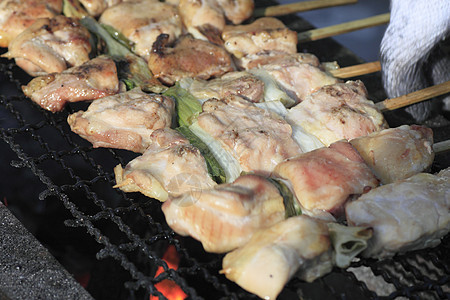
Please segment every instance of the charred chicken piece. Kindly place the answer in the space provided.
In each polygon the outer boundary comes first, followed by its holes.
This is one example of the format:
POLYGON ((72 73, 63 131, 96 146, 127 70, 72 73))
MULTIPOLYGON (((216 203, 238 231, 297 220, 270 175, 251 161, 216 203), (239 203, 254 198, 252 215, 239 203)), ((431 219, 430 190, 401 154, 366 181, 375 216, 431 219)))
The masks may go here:
POLYGON ((378 180, 355 149, 350 143, 343 141, 339 141, 326 148, 322 148, 298 155, 299 156, 287 160, 277 165, 274 171, 274 176, 287 180, 292 188, 293 192, 305 213, 315 215, 319 215, 323 211, 328 212, 338 217, 343 214, 343 207, 350 196, 355 195, 362 194, 375 187, 379 184, 378 180))
POLYGON ((105 10, 101 16, 99 22, 111 26, 123 34, 127 38, 134 43, 133 50, 136 54, 148 60, 153 44, 161 33, 167 34, 168 38, 167 43, 172 43, 182 34, 182 24, 177 10, 175 6, 155 0, 141 0, 137 1, 123 2, 105 10))
POLYGON ((12 59, 15 58, 16 64, 32 76, 38 76, 50 73, 58 73, 64 71, 69 67, 78 66, 88 61, 91 48, 89 40, 90 36, 88 30, 79 24, 77 20, 60 15, 50 18, 43 18, 39 19, 10 42, 7 53, 2 56, 12 59))
POLYGON ((339 83, 322 87, 316 92, 306 97, 304 101, 291 108, 286 117, 289 123, 301 125, 308 132, 314 135, 323 143, 327 145, 342 139, 351 139, 362 136, 365 136, 373 132, 377 132, 388 127, 382 113, 378 110, 373 102, 367 99, 367 91, 364 85, 361 81, 349 81, 345 83, 339 83))
POLYGON ((99 56, 79 66, 68 69, 60 73, 53 73, 32 79, 27 85, 22 87, 24 94, 43 108, 50 111, 55 112, 61 111, 68 102, 74 102, 92 100, 115 94, 119 91, 119 82, 118 80, 116 66, 113 60, 105 56, 99 56))
POLYGON ((115 186, 126 192, 140 192, 147 196, 161 201, 165 201, 170 197, 177 197, 186 194, 192 194, 201 193, 202 190, 211 188, 217 184, 209 176, 205 160, 199 150, 193 146, 189 144, 189 141, 176 131, 168 128, 154 130, 149 139, 149 146, 142 156, 136 158, 127 164, 124 170, 120 164, 114 168, 117 185, 115 186))
POLYGON ((306 216, 298 216, 289 218, 270 227, 256 232, 247 244, 227 254, 224 259, 222 272, 230 280, 236 283, 244 289, 257 295, 263 299, 275 299, 290 279, 295 275, 309 282, 331 271, 333 267, 330 242, 327 225, 306 216))
POLYGON ((421 173, 406 179, 382 186, 372 190, 346 205, 346 216, 349 224, 373 227, 373 238, 369 240, 369 244, 363 255, 369 257, 383 258, 390 257, 398 253, 437 246, 443 237, 450 231, 450 168, 446 168, 436 175, 421 173))
POLYGON ((282 117, 270 111, 257 107, 253 104, 236 96, 231 96, 222 100, 213 99, 206 101, 203 105, 203 112, 198 116, 197 123, 200 128, 214 139, 219 141, 226 151, 232 155, 239 163, 243 171, 250 172, 254 172, 264 175, 269 175, 274 169, 276 165, 286 159, 297 155, 301 153, 300 148, 292 137, 292 128, 282 117))
POLYGON ((218 185, 214 188, 186 194, 178 198, 170 199, 163 204, 162 208, 169 226, 176 232, 184 236, 189 235, 201 242, 205 250, 209 252, 222 253, 232 250, 245 244, 257 230, 268 227, 283 220, 285 216, 285 210, 282 197, 279 193, 278 189, 267 180, 259 176, 253 175, 243 175, 232 183, 218 185))
POLYGON ((171 126, 175 103, 170 97, 154 94, 147 94, 142 92, 138 87, 125 93, 121 93, 96 100, 91 104, 86 112, 80 111, 70 115, 68 118, 68 123, 73 131, 92 143, 94 147, 102 147, 124 149, 140 153, 144 152, 151 142, 151 135, 154 130, 171 126))
POLYGON ((0 47, 6 48, 13 39, 31 25, 39 18, 51 18, 61 13, 63 1, 59 0, 41 1, 43 0, 4 0, 0 2, 0 47))
POLYGON ((225 48, 238 59, 249 56, 265 55, 267 53, 272 53, 295 54, 297 51, 297 33, 288 29, 282 22, 275 18, 268 17, 264 17, 258 19, 252 23, 247 25, 240 25, 236 26, 230 25, 226 26, 222 34, 225 48))
POLYGON ((182 87, 186 89, 194 96, 202 102, 212 98, 222 99, 227 97, 230 95, 237 95, 248 101, 257 103, 264 101, 264 82, 248 72, 231 72, 225 74, 219 78, 213 79, 207 81, 199 79, 194 79, 186 78, 181 80, 182 87))
POLYGON ((412 126, 405 125, 395 128, 387 129, 351 140, 350 142, 356 149, 383 184, 386 184, 407 178, 418 173, 425 171, 431 166, 434 158, 434 153, 432 149, 433 139, 433 133, 431 129, 423 126, 413 125, 412 126))
POLYGON ((185 36, 180 39, 173 48, 165 47, 170 37, 166 34, 161 34, 153 45, 152 51, 148 63, 150 69, 157 78, 165 84, 172 85, 177 81, 186 77, 206 80, 212 77, 218 77, 233 70, 231 59, 230 55, 222 48, 203 40, 195 39, 190 36, 185 36))

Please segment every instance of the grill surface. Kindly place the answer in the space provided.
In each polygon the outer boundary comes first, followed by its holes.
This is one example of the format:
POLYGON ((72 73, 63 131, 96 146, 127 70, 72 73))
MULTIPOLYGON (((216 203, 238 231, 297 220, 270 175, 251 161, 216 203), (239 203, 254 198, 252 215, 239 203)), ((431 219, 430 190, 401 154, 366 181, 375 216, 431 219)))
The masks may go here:
MULTIPOLYGON (((31 79, 11 62, 2 59, 0 67, 0 136, 3 141, 0 145, 4 172, 0 175, 0 187, 9 203, 10 208, 28 228, 70 272, 76 275, 88 273, 90 278, 87 290, 97 299, 148 299, 149 293, 165 299, 155 288, 154 284, 168 278, 177 282, 191 299, 258 299, 234 284, 218 273, 223 255, 205 254, 200 244, 192 239, 175 235, 166 224, 158 202, 137 193, 126 194, 111 187, 115 184, 113 169, 119 163, 124 165, 137 155, 126 151, 107 149, 93 149, 89 143, 72 133, 66 121, 68 114, 88 107, 86 103, 71 104, 63 112, 54 114, 40 109, 21 93, 20 87, 31 79), (173 244, 182 257, 178 271, 170 270, 161 258, 168 244, 173 244), (165 272, 154 278, 157 266, 162 266, 165 272)), ((338 269, 311 284, 295 279, 289 282, 279 299, 301 298, 306 299, 395 299, 402 296, 413 299, 450 299, 450 239, 448 235, 437 248, 413 252, 383 261, 361 259, 346 270, 338 269)), ((337 60, 342 67, 361 62, 357 57, 330 39, 321 41, 301 45, 299 50, 316 54, 321 61, 337 60)), ((450 123, 440 114, 426 124, 433 128, 436 142, 450 138, 450 123)), ((379 74, 361 77, 374 101, 384 100, 379 74)), ((414 123, 402 112, 386 113, 386 117, 391 127, 414 123)), ((312 29, 311 25, 294 16, 280 18, 287 26, 298 31, 312 29)), ((449 154, 437 156, 431 171, 436 171, 449 166, 449 154)), ((273 1, 257 1, 259 6, 275 5, 273 1)))

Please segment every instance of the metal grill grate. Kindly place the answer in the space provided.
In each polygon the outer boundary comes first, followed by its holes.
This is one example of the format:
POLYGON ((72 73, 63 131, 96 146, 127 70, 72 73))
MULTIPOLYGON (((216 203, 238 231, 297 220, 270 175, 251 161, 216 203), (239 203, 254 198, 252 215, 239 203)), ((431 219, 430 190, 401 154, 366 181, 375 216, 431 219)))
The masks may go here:
MULTIPOLYGON (((110 263, 121 266, 119 274, 111 284, 116 286, 108 296, 108 290, 96 291, 106 287, 100 279, 98 286, 92 280, 87 289, 98 298, 117 298, 117 288, 130 299, 148 299, 150 294, 165 299, 163 295, 155 289, 155 284, 169 278, 175 281, 191 299, 258 299, 253 295, 247 293, 218 273, 221 267, 222 255, 205 254, 200 244, 192 239, 176 236, 166 224, 158 202, 136 193, 126 194, 112 187, 114 183, 113 167, 119 163, 124 165, 137 155, 125 151, 108 149, 93 149, 89 143, 72 133, 66 121, 68 114, 86 108, 88 104, 72 104, 64 112, 53 114, 40 109, 21 93, 20 86, 28 82, 29 78, 11 62, 1 60, 0 75, 2 79, 0 102, 0 136, 13 152, 11 166, 32 172, 33 176, 13 180, 24 180, 23 185, 34 184, 39 190, 39 201, 64 206, 64 211, 59 213, 64 224, 64 235, 81 237, 77 242, 92 245, 91 254, 98 260, 97 264, 110 263), (169 269, 161 257, 168 244, 174 245, 181 257, 180 268, 176 271, 169 269), (154 278, 157 266, 163 266, 164 272, 154 278)), ((383 261, 364 259, 354 263, 348 270, 335 269, 332 273, 310 284, 293 279, 280 295, 280 299, 290 299, 294 296, 306 299, 395 299, 400 296, 415 299, 450 299, 450 257, 450 239, 448 235, 437 248, 414 252, 383 261)), ((325 54, 323 48, 306 44, 303 48, 317 54, 321 60, 337 59, 342 65, 354 63, 359 60, 331 41, 323 41, 332 45, 337 52, 325 54)), ((310 26, 298 18, 292 16, 282 21, 294 28, 310 26)), ((367 77, 368 90, 380 90, 379 78, 367 77)), ((448 166, 448 156, 438 157, 433 171, 448 166)), ((444 138, 449 126, 438 129, 438 140, 444 138)), ((411 122, 397 116, 393 122, 411 122)), ((112 276, 106 272, 103 276, 108 281, 112 276)), ((382 99, 383 95, 372 97, 382 99)))

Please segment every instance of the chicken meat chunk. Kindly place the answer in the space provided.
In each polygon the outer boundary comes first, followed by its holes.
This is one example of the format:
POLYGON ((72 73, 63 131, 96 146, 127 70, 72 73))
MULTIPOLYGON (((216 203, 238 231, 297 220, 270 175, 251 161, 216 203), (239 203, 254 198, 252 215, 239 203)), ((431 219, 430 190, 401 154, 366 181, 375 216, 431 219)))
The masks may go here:
POLYGON ((367 99, 367 91, 364 85, 361 81, 349 81, 345 83, 339 83, 322 87, 316 92, 306 97, 304 101, 291 108, 286 117, 289 123, 300 125, 303 129, 317 137, 323 144, 328 145, 336 141, 343 139, 351 139, 367 135, 373 132, 377 132, 388 127, 387 123, 382 114, 376 107, 374 103, 367 99))
POLYGON ((89 15, 96 17, 103 13, 106 9, 122 2, 122 0, 79 0, 79 1, 83 6, 85 8, 89 15))
POLYGON ((285 210, 282 197, 277 188, 266 179, 255 175, 245 175, 238 178, 232 183, 218 185, 211 189, 203 190, 197 193, 189 193, 177 198, 167 200, 162 207, 168 225, 177 233, 184 236, 188 235, 200 241, 207 252, 222 253, 230 251, 245 244, 257 230, 268 227, 282 221, 285 217, 285 210))
POLYGON ((344 206, 350 196, 362 194, 373 188, 378 187, 379 181, 375 176, 358 153, 351 144, 345 141, 339 141, 326 148, 322 148, 311 151, 286 160, 277 165, 274 171, 274 176, 287 180, 292 189, 294 194, 305 213, 313 215, 319 215, 323 212, 327 212, 339 217, 342 215, 344 206))
POLYGON ((413 125, 405 125, 395 128, 387 129, 354 139, 350 141, 371 169, 380 180, 383 185, 407 178, 418 173, 423 172, 430 168, 434 158, 434 153, 432 149, 433 141, 433 133, 431 129, 423 126, 413 125))
POLYGON ((265 87, 264 82, 257 77, 247 72, 231 72, 225 74, 219 78, 212 79, 207 81, 199 79, 185 78, 181 80, 181 86, 190 92, 194 96, 202 102, 212 98, 222 99, 227 97, 230 95, 237 95, 248 101, 257 103, 264 101, 264 89, 265 87))
POLYGON ((369 240, 369 244, 363 255, 370 257, 382 258, 391 257, 396 254, 436 246, 441 242, 441 238, 448 234, 450 230, 450 167, 443 170, 436 175, 424 173, 420 173, 409 178, 378 187, 363 195, 356 200, 348 203, 345 210, 348 223, 352 225, 363 226, 370 226, 373 230, 373 238, 369 240))
POLYGON ((50 73, 58 73, 63 71, 70 67, 81 65, 89 60, 89 54, 91 50, 90 35, 87 29, 80 24, 77 20, 60 15, 50 18, 43 18, 39 19, 17 36, 9 43, 8 52, 2 56, 11 59, 15 58, 16 64, 32 76, 38 76, 50 73))
POLYGON ((149 138, 149 146, 142 156, 140 156, 129 162, 124 169, 120 164, 114 168, 117 185, 115 186, 126 192, 140 192, 147 196, 161 201, 165 201, 170 197, 178 197, 187 194, 195 195, 203 190, 213 188, 216 184, 209 176, 205 160, 198 149, 188 143, 190 142, 176 131, 169 128, 164 128, 153 131, 149 138))
POLYGON ((138 1, 123 2, 109 8, 104 11, 99 20, 102 23, 111 26, 123 34, 127 38, 134 43, 133 51, 140 56, 148 60, 152 49, 153 44, 157 39, 160 34, 166 34, 168 38, 167 43, 172 43, 182 34, 182 24, 176 7, 170 4, 154 0, 142 0, 138 1))
POLYGON ((251 16, 253 12, 254 5, 253 0, 239 0, 235 1, 223 0, 180 0, 178 7, 183 23, 187 29, 195 38, 219 42, 220 44, 220 36, 226 24, 226 18, 235 24, 239 24, 251 16))
POLYGON ((161 34, 153 46, 148 63, 150 69, 155 76, 157 78, 165 84, 172 85, 177 81, 186 77, 206 80, 213 77, 218 77, 228 72, 233 71, 232 63, 230 55, 222 48, 205 41, 193 38, 189 36, 185 36, 180 39, 173 48, 166 47, 169 37, 165 34, 161 34))
POLYGON ((39 18, 51 18, 61 13, 63 1, 61 0, 49 0, 45 1, 39 0, 4 0, 0 2, 0 47, 6 48, 13 39, 30 26, 39 18))
POLYGON ((244 289, 259 296, 263 299, 276 299, 288 281, 295 275, 308 282, 330 272, 333 266, 331 251, 331 245, 327 225, 310 217, 303 215, 289 218, 270 227, 256 232, 247 244, 227 254, 223 260, 221 272, 230 280, 236 283, 244 289))
POLYGON ((261 65, 261 67, 269 73, 290 96, 298 102, 305 100, 307 96, 317 91, 322 87, 338 83, 340 81, 322 70, 319 66, 315 65, 316 60, 307 55, 299 56, 302 57, 306 57, 307 61, 310 61, 314 64, 307 63, 298 59, 295 55, 291 55, 287 56, 283 56, 279 59, 273 61, 268 64, 261 65))
POLYGON ((79 111, 73 114, 68 117, 68 122, 73 132, 77 133, 83 138, 91 142, 94 147, 102 147, 124 149, 139 153, 143 153, 151 143, 151 135, 154 130, 171 126, 175 105, 172 98, 156 94, 148 94, 143 92, 138 88, 126 92, 102 98, 95 101, 90 105, 87 111, 79 111))
POLYGON ((222 34, 222 38, 224 41, 224 45, 227 50, 235 56, 238 60, 244 57, 262 55, 266 55, 267 53, 288 54, 295 54, 297 51, 297 33, 287 28, 282 22, 275 18, 269 17, 262 17, 250 24, 234 26, 230 25, 226 26, 222 34))
POLYGON ((256 107, 254 104, 235 96, 231 96, 222 100, 213 99, 206 101, 203 105, 203 112, 198 116, 197 121, 198 127, 209 135, 215 140, 219 141, 223 148, 235 158, 244 172, 255 172, 259 174, 268 175, 273 171, 276 165, 286 159, 297 155, 301 153, 300 146, 292 139, 292 128, 282 117, 268 110, 256 107))
POLYGON ((114 62, 111 58, 104 56, 99 56, 79 66, 70 68, 60 73, 53 73, 37 77, 31 80, 26 86, 21 86, 24 94, 44 109, 54 112, 61 111, 68 102, 73 102, 93 100, 118 93, 119 89, 119 83, 116 66, 114 62))

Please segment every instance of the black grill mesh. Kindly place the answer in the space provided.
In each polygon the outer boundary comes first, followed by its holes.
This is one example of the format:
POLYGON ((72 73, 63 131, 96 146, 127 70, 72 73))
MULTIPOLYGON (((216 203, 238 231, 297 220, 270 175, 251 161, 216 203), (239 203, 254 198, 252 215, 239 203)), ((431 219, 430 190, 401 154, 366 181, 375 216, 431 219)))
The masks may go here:
MULTIPOLYGON (((14 167, 30 171, 42 183, 38 201, 62 203, 63 208, 64 235, 70 236, 75 231, 82 232, 79 243, 89 243, 94 245, 94 255, 98 261, 121 265, 123 276, 117 276, 111 284, 124 290, 123 294, 132 299, 147 299, 150 294, 165 299, 155 288, 154 284, 168 278, 174 280, 189 295, 189 299, 258 299, 253 295, 247 293, 218 273, 221 267, 222 256, 205 253, 198 242, 175 235, 166 224, 160 208, 160 203, 136 193, 126 194, 112 187, 114 183, 113 167, 119 163, 124 165, 137 155, 125 151, 108 149, 94 149, 85 141, 71 132, 66 120, 69 113, 86 108, 88 104, 72 104, 64 112, 53 114, 40 109, 20 93, 20 86, 27 83, 30 79, 11 62, 1 60, 0 75, 2 80, 0 102, 0 136, 16 156, 10 164, 14 167), (164 250, 170 244, 174 245, 181 256, 180 268, 176 271, 169 269, 161 258, 164 250), (161 265, 165 271, 154 279, 155 269, 161 265)), ((281 300, 294 297, 308 299, 394 299, 401 296, 413 299, 450 299, 449 244, 448 235, 437 248, 414 252, 384 261, 365 259, 356 262, 347 270, 336 269, 330 274, 309 284, 293 279, 280 295, 281 300), (359 270, 366 270, 363 276, 359 270)), ((308 49, 318 47, 305 45, 304 49, 317 53, 323 61, 326 55, 344 64, 358 62, 356 58, 349 56, 338 44, 333 46, 341 52, 320 55, 324 48, 308 49)), ((92 280, 87 289, 99 298, 115 298, 117 289, 112 289, 110 296, 100 280, 98 286, 92 280)), ((282 21, 295 27, 305 25, 298 18, 290 17, 282 21)), ((446 157, 438 157, 435 169, 449 164, 446 157)), ((366 84, 379 85, 373 78, 368 77, 369 82, 363 79, 366 84)), ((109 274, 104 274, 105 281, 110 279, 109 274)), ((16 178, 12 180, 26 180, 26 178, 16 178)))

